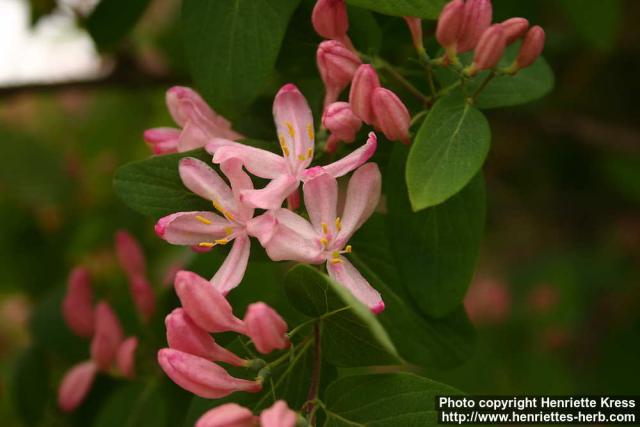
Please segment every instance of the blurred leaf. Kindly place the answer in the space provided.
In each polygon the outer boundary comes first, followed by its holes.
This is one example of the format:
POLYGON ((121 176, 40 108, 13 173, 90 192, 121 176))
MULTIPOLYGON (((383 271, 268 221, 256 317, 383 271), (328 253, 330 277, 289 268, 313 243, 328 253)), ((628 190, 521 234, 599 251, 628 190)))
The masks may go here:
POLYGON ((406 180, 412 207, 416 211, 441 203, 458 192, 469 183, 482 167, 490 146, 491 133, 486 119, 482 113, 459 96, 448 96, 436 102, 415 137, 407 160, 406 173, 406 180))
POLYGON ((87 30, 95 42, 98 48, 102 50, 111 48, 129 33, 138 21, 144 12, 150 0, 101 0, 92 12, 87 19, 86 24, 87 30))
POLYGON ((49 369, 44 352, 38 346, 32 346, 21 354, 16 363, 12 381, 12 391, 15 407, 17 412, 27 426, 35 426, 42 420, 51 390, 49 388, 49 369))
POLYGON ((130 383, 116 390, 103 405, 92 423, 92 427, 163 427, 168 426, 167 419, 167 407, 172 403, 162 394, 159 380, 148 380, 144 383, 130 383))
POLYGON ((483 176, 479 174, 458 193, 441 204, 418 212, 412 212, 404 187, 404 147, 399 147, 394 155, 393 165, 387 173, 387 184, 396 191, 388 191, 389 221, 392 252, 395 257, 401 280, 415 304, 425 314, 439 318, 460 306, 473 275, 485 223, 486 199, 483 176))
POLYGON ((270 79, 290 17, 300 0, 238 0, 216 1, 185 0, 182 9, 183 34, 192 75, 198 87, 218 112, 229 117, 239 116, 258 96, 270 79))
POLYGON ((31 24, 34 25, 39 21, 39 19, 52 13, 56 9, 57 5, 57 0, 29 0, 29 3, 31 14, 30 16, 31 24))
POLYGON ((619 0, 610 0, 606 1, 596 0, 561 0, 560 3, 569 20, 579 35, 587 42, 597 49, 602 50, 610 50, 614 44, 622 26, 623 10, 623 3, 619 0))
POLYGON ((393 373, 391 374, 357 375, 341 378, 328 386, 325 397, 327 419, 324 426, 328 427, 349 425, 386 427, 419 426, 439 426, 437 413, 435 405, 437 396, 442 395, 459 395, 464 394, 452 387, 421 377, 407 373, 393 373))
POLYGON ((400 360, 395 349, 386 332, 368 308, 354 298, 347 289, 331 280, 327 275, 308 265, 298 265, 291 269, 285 279, 285 288, 291 302, 300 312, 315 318, 323 317, 321 333, 323 357, 329 362, 338 366, 363 366, 398 363, 400 360))
POLYGON ((436 19, 446 1, 444 0, 347 0, 347 3, 364 8, 372 10, 379 13, 396 16, 411 16, 430 19, 436 19))
POLYGON ((349 21, 349 35, 355 46, 358 46, 358 50, 363 53, 372 54, 379 52, 382 42, 382 31, 373 13, 365 9, 350 6, 348 9, 349 21))

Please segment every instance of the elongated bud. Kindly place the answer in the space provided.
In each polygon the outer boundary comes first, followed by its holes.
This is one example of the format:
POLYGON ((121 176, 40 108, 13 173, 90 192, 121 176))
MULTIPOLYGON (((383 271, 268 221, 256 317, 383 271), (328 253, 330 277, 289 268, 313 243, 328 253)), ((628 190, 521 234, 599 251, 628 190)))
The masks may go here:
POLYGON ((144 276, 146 273, 146 260, 141 245, 135 237, 125 230, 119 230, 115 236, 115 242, 116 254, 119 262, 124 271, 131 277, 139 276, 144 276))
POLYGON ((476 48, 472 65, 465 71, 470 75, 474 75, 479 71, 494 68, 498 63, 504 52, 506 45, 506 38, 503 30, 500 24, 495 24, 488 28, 483 34, 476 48))
POLYGON ((93 336, 94 326, 93 293, 91 287, 91 281, 89 273, 87 269, 83 267, 76 267, 70 274, 68 281, 68 286, 66 294, 62 304, 62 311, 63 317, 68 327, 76 334, 83 337, 89 337, 93 336))
POLYGON ((129 337, 121 343, 118 349, 116 357, 116 366, 125 378, 132 379, 135 375, 135 354, 137 349, 138 343, 137 337, 129 337))
POLYGON ((244 323, 233 315, 231 306, 222 294, 208 281, 192 272, 186 271, 181 271, 176 274, 175 285, 175 289, 185 311, 194 322, 203 329, 208 332, 219 332, 232 331, 243 333, 247 330, 244 323))
POLYGON ((465 6, 462 0, 452 0, 443 9, 439 16, 435 35, 438 43, 446 49, 450 55, 454 55, 456 52, 456 46, 459 40, 465 15, 465 6))
POLYGON ((346 7, 344 0, 318 0, 312 12, 312 23, 315 30, 319 35, 325 38, 339 40, 344 39, 348 30, 349 25, 346 7))
POLYGON ((375 118, 371 100, 374 90, 380 86, 379 79, 375 70, 370 64, 364 64, 359 66, 353 78, 349 95, 349 103, 353 112, 363 121, 368 124, 374 124, 375 118))
POLYGON ((334 40, 321 42, 317 51, 317 65, 322 79, 326 87, 325 106, 338 99, 341 91, 351 82, 356 70, 361 63, 358 56, 338 41, 334 40))
POLYGON ((422 22, 420 18, 414 17, 404 17, 405 21, 406 22, 411 33, 412 39, 413 44, 416 50, 420 52, 424 51, 423 39, 422 22))
POLYGON ((115 314, 109 305, 105 302, 101 302, 96 306, 95 315, 95 332, 91 344, 91 357, 100 370, 108 370, 111 365, 114 361, 119 347, 123 339, 123 332, 119 321, 115 314))
POLYGON ((140 316, 145 322, 150 320, 153 315, 154 315, 156 307, 156 297, 153 289, 147 279, 141 276, 135 276, 130 281, 130 291, 134 302, 140 316))
POLYGON ((282 349, 287 348, 290 344, 289 340, 286 334, 288 328, 286 323, 277 312, 265 303, 260 302, 249 305, 244 319, 247 329, 247 334, 252 340, 256 348, 260 353, 267 354, 276 349, 282 349))
POLYGON ((94 361, 86 361, 73 366, 64 376, 58 390, 58 405, 61 410, 65 412, 70 412, 77 408, 83 401, 89 392, 93 383, 97 370, 94 361))
POLYGON ((357 133, 361 126, 361 121, 353 112, 349 103, 345 102, 337 102, 329 105, 325 108, 322 119, 323 126, 330 131, 333 137, 345 142, 354 142, 357 133))
POLYGON ((542 27, 538 26, 533 26, 527 33, 521 46, 515 62, 518 69, 525 68, 533 64, 543 51, 545 40, 545 33, 542 27))
POLYGON ((529 27, 529 23, 527 19, 520 17, 514 17, 504 21, 500 24, 505 34, 506 40, 506 44, 509 45, 516 41, 516 40, 524 35, 529 27))
POLYGON ((258 419, 250 410, 235 403, 227 403, 210 410, 200 417, 194 427, 258 427, 258 419))
POLYGON ((167 342, 171 348, 214 361, 219 361, 228 363, 237 366, 246 366, 247 361, 239 357, 230 351, 217 344, 212 336, 193 322, 183 309, 179 308, 172 311, 165 319, 167 342))
POLYGON ((290 409, 285 401, 281 400, 277 400, 270 408, 263 410, 260 416, 260 427, 295 427, 297 422, 297 416, 296 412, 290 409))
POLYGON ((263 388, 258 381, 252 381, 236 378, 229 375, 225 369, 218 365, 203 358, 176 350, 165 348, 158 351, 158 362, 166 374, 178 385, 188 391, 198 396, 209 399, 215 399, 224 397, 236 391, 258 392, 263 388))
POLYGON ((378 88, 374 91, 372 103, 376 119, 376 127, 382 131, 387 139, 394 141, 400 141, 406 144, 410 143, 409 135, 410 119, 409 111, 396 94, 389 90, 384 88, 378 88))
POLYGON ((467 0, 465 4, 464 13, 464 18, 460 32, 460 37, 457 44, 457 51, 462 54, 475 48, 479 41, 481 36, 487 28, 491 25, 492 17, 492 7, 491 0, 467 0))
POLYGON ((154 154, 158 155, 174 153, 178 152, 178 143, 180 135, 180 130, 173 128, 160 127, 162 128, 154 128, 144 131, 143 138, 154 154))

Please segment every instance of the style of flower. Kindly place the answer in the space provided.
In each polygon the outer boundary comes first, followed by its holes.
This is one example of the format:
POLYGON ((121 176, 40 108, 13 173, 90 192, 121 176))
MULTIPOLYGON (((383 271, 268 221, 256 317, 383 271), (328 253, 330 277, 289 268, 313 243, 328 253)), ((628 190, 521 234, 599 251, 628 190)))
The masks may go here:
POLYGON ((343 255, 352 251, 352 247, 347 243, 354 233, 371 215, 379 202, 381 190, 381 176, 378 166, 374 163, 367 163, 356 170, 349 181, 344 208, 341 215, 337 215, 338 195, 338 185, 336 179, 320 167, 313 169, 314 177, 303 184, 304 201, 310 221, 287 209, 272 210, 258 218, 250 227, 250 232, 260 240, 270 258, 275 261, 288 260, 311 264, 320 264, 325 262, 328 273, 334 280, 350 290, 355 297, 370 308, 376 314, 384 310, 384 304, 379 294, 343 255))
MULTIPOLYGON (((249 206, 264 209, 276 209, 281 207, 283 201, 298 189, 299 184, 313 177, 314 168, 309 168, 314 155, 314 142, 315 138, 312 113, 305 98, 295 85, 287 84, 281 88, 274 100, 273 111, 279 142, 283 155, 280 156, 271 152, 222 138, 215 138, 206 146, 206 150, 213 155, 213 163, 221 164, 231 159, 239 159, 248 172, 259 177, 272 180, 263 189, 243 189, 239 196, 240 200, 249 206)), ((371 133, 365 144, 340 160, 323 167, 327 174, 335 178, 345 175, 365 163, 375 152, 377 145, 375 134, 371 133)))

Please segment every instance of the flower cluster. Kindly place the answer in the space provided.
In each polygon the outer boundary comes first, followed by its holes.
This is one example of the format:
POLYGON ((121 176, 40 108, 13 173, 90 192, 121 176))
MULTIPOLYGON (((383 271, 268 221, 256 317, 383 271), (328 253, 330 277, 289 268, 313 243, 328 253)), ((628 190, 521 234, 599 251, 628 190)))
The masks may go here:
MULTIPOLYGON (((95 306, 90 274, 86 268, 81 266, 75 268, 70 274, 68 281, 68 288, 62 304, 62 314, 67 325, 78 337, 91 338, 90 349, 90 359, 75 365, 63 376, 58 393, 58 404, 61 409, 68 412, 80 405, 90 390, 97 373, 101 372, 130 379, 135 376, 135 355, 139 340, 135 336, 125 338, 123 329, 117 316, 109 304, 100 300, 95 306)), ((155 311, 155 295, 146 277, 145 257, 138 242, 128 232, 120 231, 116 234, 116 251, 121 266, 128 276, 131 294, 142 321, 148 321, 155 311)))

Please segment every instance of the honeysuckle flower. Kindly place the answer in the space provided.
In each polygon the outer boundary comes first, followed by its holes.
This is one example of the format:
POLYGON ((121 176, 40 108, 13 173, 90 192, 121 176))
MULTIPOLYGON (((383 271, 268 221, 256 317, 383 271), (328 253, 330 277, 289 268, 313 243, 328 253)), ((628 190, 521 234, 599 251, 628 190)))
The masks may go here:
POLYGON ((356 230, 367 220, 374 211, 379 201, 381 189, 381 175, 376 163, 368 163, 357 169, 349 181, 344 207, 341 215, 337 214, 338 196, 338 185, 336 179, 318 167, 315 171, 315 177, 307 181, 303 186, 304 200, 310 221, 286 209, 279 209, 270 211, 260 217, 260 221, 251 225, 257 227, 254 234, 260 241, 270 258, 275 261, 288 260, 311 264, 325 263, 329 274, 334 280, 350 290, 352 294, 375 313, 381 312, 384 308, 384 304, 379 294, 343 255, 351 252, 352 248, 347 243, 356 230), (273 226, 268 227, 258 222, 271 222, 273 226))
POLYGON ((77 335, 83 337, 92 337, 94 329, 93 293, 91 287, 91 279, 88 270, 83 267, 76 267, 70 274, 68 281, 68 288, 62 304, 62 312, 66 325, 77 335))
POLYGON ((475 48, 479 41, 481 36, 484 32, 491 24, 493 13, 492 4, 491 0, 466 0, 464 10, 464 17, 460 34, 456 47, 459 53, 463 53, 471 50, 475 48))
POLYGON ((341 92, 351 81, 356 70, 362 63, 358 55, 350 50, 337 40, 328 40, 319 44, 316 57, 319 72, 326 89, 326 93, 324 103, 325 107, 339 98, 341 92))
POLYGON ((246 324, 247 334, 251 339, 258 351, 263 354, 267 354, 276 349, 283 349, 289 347, 290 342, 286 334, 288 327, 284 319, 272 308, 268 305, 262 302, 250 304, 243 320, 246 324))
POLYGON ((475 75, 477 72, 495 67, 498 63, 504 52, 506 45, 506 35, 501 24, 494 24, 485 30, 480 39, 476 47, 472 64, 464 71, 471 75, 475 75))
POLYGON ((462 28, 465 12, 464 13, 465 6, 463 0, 453 0, 445 5, 440 14, 438 19, 435 36, 439 44, 444 47, 447 51, 448 56, 454 57, 456 53, 456 45, 459 39, 462 28))
POLYGON ((347 34, 349 24, 346 6, 344 0, 318 0, 312 12, 312 24, 317 33, 324 38, 338 40, 348 47, 352 49, 354 48, 347 34))
POLYGON ((400 141, 406 144, 410 143, 409 131, 411 118, 408 109, 397 95, 388 89, 380 87, 374 90, 372 97, 372 105, 375 116, 375 124, 376 128, 383 132, 386 138, 392 141, 400 141))
POLYGON ((135 237, 125 230, 119 230, 115 236, 115 244, 116 254, 120 265, 129 277, 144 276, 146 275, 146 261, 144 253, 140 244, 135 237))
POLYGON ((130 292, 135 305, 138 312, 143 321, 149 321, 155 312, 156 306, 156 301, 155 292, 146 278, 141 276, 136 276, 131 279, 129 284, 130 288, 130 292))
POLYGON ((529 66, 534 63, 541 54, 543 50, 545 42, 545 32, 543 28, 537 25, 530 28, 527 32, 524 39, 515 62, 515 71, 529 66))
POLYGON ((404 17, 406 23, 411 33, 413 43, 416 50, 421 52, 424 51, 423 41, 422 20, 416 17, 404 17))
POLYGON ((258 427, 258 417, 254 416, 250 410, 235 403, 227 403, 214 408, 208 411, 199 418, 194 427, 258 427))
POLYGON ((64 376, 60 384, 58 391, 58 405, 61 410, 65 412, 71 412, 80 405, 90 391, 97 372, 97 367, 94 361, 89 360, 78 364, 72 367, 64 376))
POLYGON ((323 112, 322 121, 324 127, 331 132, 331 134, 326 145, 325 150, 330 153, 336 150, 339 141, 343 141, 347 143, 351 143, 355 140, 357 131, 361 128, 362 122, 353 112, 349 103, 345 102, 336 102, 327 106, 323 112))
POLYGON ((95 313, 95 332, 91 344, 91 357, 98 369, 107 371, 115 360, 119 348, 124 338, 122 328, 120 322, 110 306, 105 302, 101 302, 96 306, 95 313))
MULTIPOLYGON (((314 153, 314 130, 312 113, 305 98, 295 85, 287 84, 281 88, 274 100, 273 110, 279 141, 283 155, 279 156, 271 152, 220 138, 215 139, 206 146, 207 151, 213 154, 213 162, 221 164, 231 159, 240 159, 247 170, 255 176, 272 180, 266 187, 256 190, 248 188, 240 191, 240 200, 249 206, 264 209, 278 209, 285 199, 297 189, 300 183, 308 180, 313 174, 313 168, 309 169, 314 153)), ((323 167, 328 174, 334 177, 343 176, 366 162, 375 152, 377 145, 376 136, 371 133, 367 142, 361 147, 339 160, 323 167)))
POLYGON ((135 354, 137 349, 138 343, 137 337, 129 337, 122 342, 117 350, 116 359, 116 366, 125 378, 132 379, 135 375, 135 354))
POLYGON ((296 412, 290 409, 285 401, 281 400, 277 400, 270 408, 263 410, 260 416, 260 423, 261 427, 295 427, 297 422, 297 416, 296 412))
POLYGON ((500 24, 502 27, 506 37, 506 42, 508 46, 524 35, 527 31, 529 27, 529 22, 527 19, 520 17, 513 17, 504 21, 500 24))
POLYGON ((370 64, 363 64, 357 69, 352 82, 349 95, 349 103, 354 114, 367 124, 372 125, 375 123, 375 115, 372 104, 372 97, 373 93, 380 85, 379 79, 375 70, 370 64))
POLYGON ((219 292, 226 294, 240 283, 246 269, 250 251, 250 243, 246 228, 247 223, 251 221, 255 210, 241 201, 243 192, 253 190, 252 180, 243 170, 239 159, 230 158, 221 163, 221 169, 229 180, 230 186, 210 167, 198 159, 187 157, 180 160, 179 171, 183 184, 196 194, 207 200, 211 201, 213 206, 221 215, 208 211, 179 212, 161 218, 155 226, 156 234, 171 244, 192 246, 202 249, 210 249, 219 245, 225 245, 233 241, 233 245, 227 257, 211 281, 219 292))
POLYGON ((163 154, 187 151, 204 146, 212 137, 219 137, 234 140, 243 138, 243 136, 232 129, 229 121, 212 110, 197 92, 187 87, 176 86, 169 89, 166 94, 166 103, 171 116, 181 129, 163 127, 150 129, 144 132, 144 138, 155 154, 163 154))

